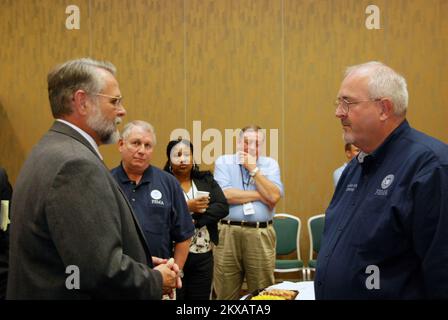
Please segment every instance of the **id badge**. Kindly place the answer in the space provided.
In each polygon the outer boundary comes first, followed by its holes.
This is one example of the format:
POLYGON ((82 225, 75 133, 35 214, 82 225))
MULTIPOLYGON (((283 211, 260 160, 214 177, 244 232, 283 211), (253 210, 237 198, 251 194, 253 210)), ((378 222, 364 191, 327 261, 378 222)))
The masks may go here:
POLYGON ((255 212, 252 202, 248 202, 248 203, 243 204, 243 211, 245 216, 251 215, 255 214, 255 212))

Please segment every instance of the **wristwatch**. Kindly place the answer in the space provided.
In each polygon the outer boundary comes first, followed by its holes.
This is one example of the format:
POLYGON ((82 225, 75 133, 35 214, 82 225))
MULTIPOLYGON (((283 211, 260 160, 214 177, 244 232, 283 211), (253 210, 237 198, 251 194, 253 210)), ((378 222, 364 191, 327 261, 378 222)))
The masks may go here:
POLYGON ((249 175, 252 177, 254 177, 257 173, 259 170, 259 169, 260 168, 256 167, 251 171, 250 170, 249 175))

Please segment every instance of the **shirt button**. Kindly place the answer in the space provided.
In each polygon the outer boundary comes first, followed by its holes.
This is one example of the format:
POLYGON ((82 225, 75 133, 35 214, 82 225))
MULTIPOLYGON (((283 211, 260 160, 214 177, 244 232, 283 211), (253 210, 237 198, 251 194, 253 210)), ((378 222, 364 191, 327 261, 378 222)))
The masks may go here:
POLYGON ((322 286, 322 282, 320 281, 318 281, 317 284, 318 286, 322 286))
POLYGON ((136 192, 134 188, 132 191, 134 194, 136 192))
POLYGON ((132 201, 135 202, 135 200, 136 199, 132 198, 132 201))

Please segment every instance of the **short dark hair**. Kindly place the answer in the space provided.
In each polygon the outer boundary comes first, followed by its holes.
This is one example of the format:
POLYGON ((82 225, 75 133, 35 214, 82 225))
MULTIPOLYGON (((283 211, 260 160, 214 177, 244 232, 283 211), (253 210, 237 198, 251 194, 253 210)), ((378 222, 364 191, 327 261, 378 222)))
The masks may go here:
POLYGON ((168 160, 170 160, 170 158, 171 152, 174 146, 180 143, 189 146, 191 152, 193 155, 193 145, 190 141, 186 139, 182 139, 182 137, 180 137, 176 140, 173 140, 169 141, 169 142, 166 149, 166 155, 168 160))
MULTIPOLYGON (((170 159, 172 149, 178 144, 180 143, 190 147, 191 154, 193 157, 193 150, 194 152, 193 144, 188 140, 181 137, 180 137, 176 140, 171 140, 168 144, 166 150, 167 161, 163 169, 167 172, 171 174, 173 174, 172 170, 171 169, 171 157, 170 159)), ((190 178, 196 178, 200 179, 204 177, 204 176, 211 175, 211 171, 201 171, 199 170, 199 166, 193 162, 193 166, 190 174, 190 178)))

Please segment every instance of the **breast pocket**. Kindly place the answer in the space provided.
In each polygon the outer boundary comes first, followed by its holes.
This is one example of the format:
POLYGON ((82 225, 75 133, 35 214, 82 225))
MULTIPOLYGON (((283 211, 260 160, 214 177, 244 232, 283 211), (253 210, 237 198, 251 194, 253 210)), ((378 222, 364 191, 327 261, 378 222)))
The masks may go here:
POLYGON ((145 232, 149 232, 153 234, 158 234, 169 233, 170 209, 170 208, 165 206, 159 205, 150 205, 146 216, 147 220, 144 227, 145 232))
POLYGON ((380 210, 369 210, 365 212, 358 217, 357 229, 355 238, 359 254, 363 256, 367 260, 385 260, 399 254, 407 244, 405 242, 406 238, 402 222, 402 221, 392 207, 388 206, 382 206, 380 210))

